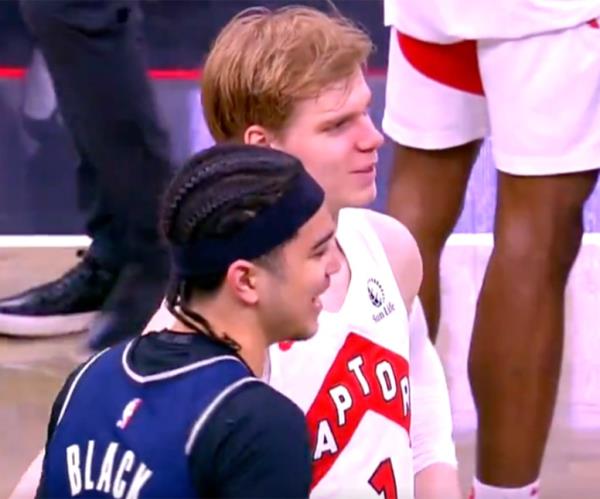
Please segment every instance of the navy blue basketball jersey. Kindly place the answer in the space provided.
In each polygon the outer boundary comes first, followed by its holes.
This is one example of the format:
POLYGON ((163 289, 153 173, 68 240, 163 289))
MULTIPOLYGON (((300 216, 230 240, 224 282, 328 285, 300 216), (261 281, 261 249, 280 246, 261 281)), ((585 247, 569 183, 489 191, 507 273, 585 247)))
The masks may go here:
POLYGON ((190 474, 188 457, 196 439, 201 438, 203 426, 211 414, 228 395, 246 383, 261 383, 235 355, 222 355, 156 374, 143 376, 134 371, 128 362, 128 352, 133 342, 107 350, 93 357, 80 370, 69 388, 58 419, 58 423, 47 447, 44 468, 44 491, 46 497, 108 497, 132 499, 139 497, 193 497, 197 496, 190 474))

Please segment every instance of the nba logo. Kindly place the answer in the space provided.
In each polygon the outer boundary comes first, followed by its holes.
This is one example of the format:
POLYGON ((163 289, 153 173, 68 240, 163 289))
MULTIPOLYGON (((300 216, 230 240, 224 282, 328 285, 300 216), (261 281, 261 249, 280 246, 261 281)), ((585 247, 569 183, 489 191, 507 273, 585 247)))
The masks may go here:
POLYGON ((121 429, 125 429, 129 423, 131 419, 143 401, 139 398, 135 398, 128 402, 123 411, 121 419, 117 421, 116 426, 121 429))

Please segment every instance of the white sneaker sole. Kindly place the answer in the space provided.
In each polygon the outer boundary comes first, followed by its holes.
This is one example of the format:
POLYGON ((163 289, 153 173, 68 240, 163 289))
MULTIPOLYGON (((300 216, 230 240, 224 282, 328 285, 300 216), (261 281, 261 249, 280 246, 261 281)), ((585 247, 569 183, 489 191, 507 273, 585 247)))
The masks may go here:
POLYGON ((18 316, 0 313, 0 335, 19 337, 48 337, 59 336, 81 332, 87 330, 93 321, 97 316, 99 312, 89 312, 85 313, 73 314, 54 316, 18 316))

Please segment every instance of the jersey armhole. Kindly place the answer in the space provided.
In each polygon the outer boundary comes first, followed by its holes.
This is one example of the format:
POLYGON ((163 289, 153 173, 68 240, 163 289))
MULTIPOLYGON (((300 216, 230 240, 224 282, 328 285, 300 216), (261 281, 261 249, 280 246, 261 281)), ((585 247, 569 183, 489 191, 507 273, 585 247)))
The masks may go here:
POLYGON ((67 394, 64 400, 58 417, 56 422, 56 426, 59 425, 65 413, 72 396, 77 385, 81 379, 83 375, 92 364, 102 355, 108 350, 108 348, 91 357, 82 367, 77 374, 73 380, 68 388, 67 394))
POLYGON ((405 316, 408 321, 408 310, 396 279, 395 273, 383 243, 379 235, 368 217, 365 209, 357 210, 357 212, 361 218, 363 232, 364 231, 368 236, 366 243, 369 249, 377 261, 380 262, 390 276, 393 284, 396 290, 405 316))
POLYGON ((185 454, 189 457, 196 442, 202 430, 206 425, 210 418, 227 397, 239 388, 250 383, 260 383, 265 384, 262 380, 252 377, 245 377, 234 382, 225 388, 210 404, 205 410, 201 412, 193 425, 185 445, 185 454))

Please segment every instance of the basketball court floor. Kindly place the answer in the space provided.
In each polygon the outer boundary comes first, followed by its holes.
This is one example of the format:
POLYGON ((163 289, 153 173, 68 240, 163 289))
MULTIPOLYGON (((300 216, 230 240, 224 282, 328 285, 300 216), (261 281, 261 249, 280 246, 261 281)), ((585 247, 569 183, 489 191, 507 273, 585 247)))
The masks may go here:
MULTIPOLYGON (((0 498, 7 498, 21 475, 43 445, 48 417, 52 401, 69 371, 86 357, 84 333, 60 338, 28 340, 0 337, 0 426, 2 433, 0 440, 0 498)), ((556 422, 549 445, 542 475, 542 498, 562 498, 597 499, 600 495, 600 421, 576 427, 569 415, 572 411, 572 396, 568 395, 573 370, 566 369, 563 376, 556 422)), ((10 248, 0 249, 0 295, 4 295, 47 280, 58 275, 76 262, 75 248, 10 248)), ((474 426, 465 422, 457 431, 456 438, 459 458, 461 482, 466 494, 473 473, 474 453, 474 426)), ((453 399, 459 412, 461 392, 467 388, 465 377, 457 376, 458 381, 450 384, 453 399)), ((442 358, 446 358, 452 348, 448 337, 440 341, 442 358)), ((461 354, 454 362, 466 362, 465 354, 461 354)))

